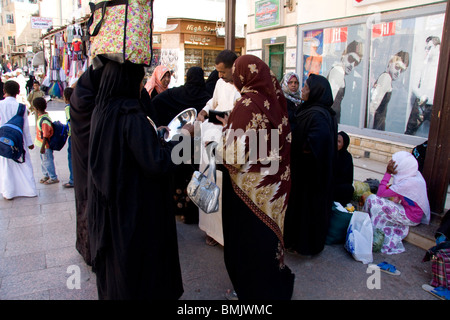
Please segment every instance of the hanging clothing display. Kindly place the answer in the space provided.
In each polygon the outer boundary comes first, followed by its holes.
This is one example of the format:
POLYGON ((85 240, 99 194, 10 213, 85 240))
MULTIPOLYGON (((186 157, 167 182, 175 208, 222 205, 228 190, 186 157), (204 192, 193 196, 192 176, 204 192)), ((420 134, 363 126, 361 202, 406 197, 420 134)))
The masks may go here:
POLYGON ((48 94, 55 98, 62 98, 65 87, 73 85, 87 68, 89 64, 86 52, 88 45, 86 45, 83 38, 84 33, 81 25, 77 23, 67 26, 63 31, 52 35, 52 43, 50 55, 48 62, 49 69, 47 71, 47 75, 46 79, 48 84, 48 94))

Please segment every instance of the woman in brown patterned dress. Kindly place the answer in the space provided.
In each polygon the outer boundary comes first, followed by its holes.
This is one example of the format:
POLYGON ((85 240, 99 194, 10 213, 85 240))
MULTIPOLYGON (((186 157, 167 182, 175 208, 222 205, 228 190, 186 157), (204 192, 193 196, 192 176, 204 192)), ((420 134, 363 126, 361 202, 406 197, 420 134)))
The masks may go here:
POLYGON ((227 270, 239 300, 257 299, 266 300, 290 299, 293 291, 294 275, 284 262, 283 222, 290 191, 290 158, 291 134, 285 97, 277 80, 266 64, 260 59, 251 55, 244 55, 237 59, 233 67, 233 81, 241 95, 228 119, 225 118, 223 154, 225 167, 223 181, 223 209, 224 257, 227 270), (243 154, 242 159, 234 159, 236 155, 243 154))

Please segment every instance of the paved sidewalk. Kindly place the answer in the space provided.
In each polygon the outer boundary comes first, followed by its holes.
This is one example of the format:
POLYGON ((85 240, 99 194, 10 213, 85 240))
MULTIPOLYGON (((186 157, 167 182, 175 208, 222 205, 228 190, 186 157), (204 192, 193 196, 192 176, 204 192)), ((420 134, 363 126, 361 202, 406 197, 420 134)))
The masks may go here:
MULTIPOLYGON (((55 163, 60 183, 47 186, 38 182, 41 177, 39 154, 37 149, 31 151, 36 183, 40 195, 35 198, 17 198, 11 201, 0 199, 0 300, 97 300, 95 273, 84 262, 75 248, 76 231, 76 219, 73 189, 65 189, 61 185, 68 180, 67 153, 66 147, 59 152, 55 152, 55 163), (81 276, 79 289, 75 288, 73 279, 79 269, 81 276)), ((398 255, 390 256, 374 253, 374 263, 385 261, 393 264, 403 273, 399 276, 391 276, 384 273, 379 274, 378 283, 382 288, 368 289, 374 274, 363 264, 354 260, 341 245, 326 246, 325 250, 316 257, 310 258, 288 253, 286 257, 286 263, 296 275, 293 300, 321 299, 378 300, 392 299, 397 300, 437 300, 432 295, 422 290, 422 284, 428 284, 431 278, 431 264, 421 262, 426 251, 405 242, 406 252, 398 255)), ((225 291, 232 288, 223 260, 223 246, 211 247, 205 244, 204 233, 195 225, 187 225, 177 220, 180 259, 184 288, 183 300, 224 300, 225 291)), ((60 118, 64 104, 52 102, 48 105, 52 118, 60 118)))

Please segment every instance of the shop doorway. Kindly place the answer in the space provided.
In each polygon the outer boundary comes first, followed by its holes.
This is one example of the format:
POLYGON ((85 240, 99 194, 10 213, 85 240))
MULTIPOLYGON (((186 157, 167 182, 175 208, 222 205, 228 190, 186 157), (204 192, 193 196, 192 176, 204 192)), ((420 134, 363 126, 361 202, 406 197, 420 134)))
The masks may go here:
POLYGON ((282 80, 284 73, 284 61, 285 51, 284 44, 278 44, 274 45, 270 45, 269 48, 269 66, 276 76, 276 77, 280 82, 282 80))

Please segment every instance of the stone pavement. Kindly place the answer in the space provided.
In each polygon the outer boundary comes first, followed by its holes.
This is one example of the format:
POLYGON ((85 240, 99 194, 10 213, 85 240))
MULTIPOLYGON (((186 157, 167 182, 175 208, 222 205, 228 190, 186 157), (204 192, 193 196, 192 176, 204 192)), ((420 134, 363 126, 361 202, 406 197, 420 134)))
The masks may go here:
MULTIPOLYGON (((47 186, 38 182, 41 177, 39 154, 37 149, 31 151, 36 183, 39 195, 34 198, 17 198, 11 201, 0 199, 0 300, 97 300, 95 275, 75 249, 76 230, 76 219, 73 189, 63 189, 62 184, 68 180, 67 153, 66 147, 59 152, 55 152, 55 163, 60 183, 47 186), (78 290, 75 279, 77 274, 81 275, 78 290)), ((406 252, 398 255, 390 256, 377 253, 374 257, 374 263, 385 261, 393 264, 403 273, 399 276, 391 276, 384 273, 376 274, 365 265, 354 260, 345 250, 342 245, 327 246, 321 254, 311 258, 289 253, 286 254, 286 263, 296 275, 293 300, 392 300, 437 300, 432 295, 422 290, 422 284, 428 284, 431 278, 431 264, 421 262, 426 250, 405 242, 406 252), (371 283, 379 284, 380 288, 369 289, 371 283)), ((177 218, 180 261, 184 287, 184 293, 180 300, 224 300, 224 293, 232 287, 226 271, 223 259, 223 246, 211 247, 205 244, 204 233, 195 225, 184 224, 177 218)), ((48 110, 53 119, 64 119, 63 104, 51 100, 48 110)), ((34 134, 34 127, 30 128, 34 134)))

